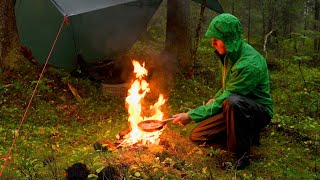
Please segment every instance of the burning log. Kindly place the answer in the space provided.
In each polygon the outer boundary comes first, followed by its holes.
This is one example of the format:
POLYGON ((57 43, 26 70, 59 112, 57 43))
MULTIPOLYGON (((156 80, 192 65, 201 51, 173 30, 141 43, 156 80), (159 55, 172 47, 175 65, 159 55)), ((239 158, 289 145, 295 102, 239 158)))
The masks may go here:
POLYGON ((107 151, 113 151, 117 149, 119 147, 116 144, 109 141, 104 141, 100 142, 93 143, 95 144, 93 145, 95 150, 98 151, 106 152, 107 151))
POLYGON ((119 139, 123 139, 124 137, 125 136, 131 132, 132 130, 131 126, 130 125, 129 123, 129 128, 124 130, 119 133, 119 139))

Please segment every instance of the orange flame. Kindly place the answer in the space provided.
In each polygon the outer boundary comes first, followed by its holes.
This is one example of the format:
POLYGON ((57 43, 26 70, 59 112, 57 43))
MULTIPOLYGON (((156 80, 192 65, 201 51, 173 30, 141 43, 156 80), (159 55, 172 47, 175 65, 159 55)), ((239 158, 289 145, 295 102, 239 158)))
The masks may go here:
POLYGON ((154 112, 152 116, 148 117, 142 117, 141 112, 142 114, 142 107, 141 102, 145 96, 150 90, 148 82, 143 79, 147 76, 148 72, 145 68, 145 64, 141 65, 138 61, 134 60, 132 62, 134 67, 134 71, 136 79, 131 85, 131 87, 128 91, 128 95, 126 98, 126 102, 128 105, 129 121, 132 129, 130 133, 129 133, 124 137, 124 141, 122 142, 122 146, 128 145, 132 145, 140 141, 144 144, 158 144, 160 139, 159 138, 163 130, 152 132, 145 132, 139 129, 138 123, 144 120, 151 120, 149 119, 158 120, 162 120, 163 116, 163 112, 159 109, 166 101, 161 93, 158 100, 154 105, 150 106, 150 111, 154 112))

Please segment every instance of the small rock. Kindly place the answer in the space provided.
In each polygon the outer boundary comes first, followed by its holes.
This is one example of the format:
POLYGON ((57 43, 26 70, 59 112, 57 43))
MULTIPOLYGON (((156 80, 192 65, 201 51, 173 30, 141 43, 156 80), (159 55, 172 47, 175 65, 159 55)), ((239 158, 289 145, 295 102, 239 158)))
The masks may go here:
POLYGON ((99 151, 100 151, 104 152, 108 150, 106 146, 104 146, 99 142, 98 142, 94 143, 93 147, 94 145, 94 150, 99 151))
POLYGON ((184 178, 188 175, 185 173, 181 173, 180 177, 181 175, 181 178, 184 178))

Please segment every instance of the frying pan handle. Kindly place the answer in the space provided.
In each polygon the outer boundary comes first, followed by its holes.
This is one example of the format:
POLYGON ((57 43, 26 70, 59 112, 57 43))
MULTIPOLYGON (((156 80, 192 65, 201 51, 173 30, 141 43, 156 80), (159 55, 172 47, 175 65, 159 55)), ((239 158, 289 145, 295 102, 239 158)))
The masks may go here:
POLYGON ((174 120, 176 118, 169 118, 164 120, 161 122, 165 122, 174 120))

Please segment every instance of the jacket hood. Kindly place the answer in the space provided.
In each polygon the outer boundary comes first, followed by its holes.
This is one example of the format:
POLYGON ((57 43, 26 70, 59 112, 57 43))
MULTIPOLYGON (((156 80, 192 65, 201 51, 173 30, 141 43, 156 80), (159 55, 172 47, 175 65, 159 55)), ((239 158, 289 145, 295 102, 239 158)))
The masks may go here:
POLYGON ((227 52, 237 52, 239 49, 243 40, 242 31, 242 27, 240 21, 234 16, 228 13, 224 13, 215 17, 211 22, 207 31, 205 35, 206 37, 211 38, 219 39, 224 42, 225 46, 226 46, 227 52))

